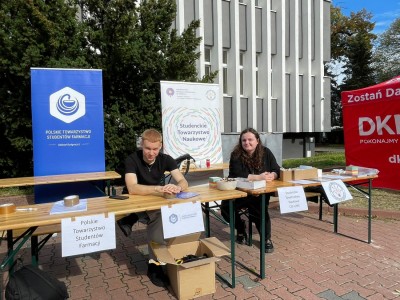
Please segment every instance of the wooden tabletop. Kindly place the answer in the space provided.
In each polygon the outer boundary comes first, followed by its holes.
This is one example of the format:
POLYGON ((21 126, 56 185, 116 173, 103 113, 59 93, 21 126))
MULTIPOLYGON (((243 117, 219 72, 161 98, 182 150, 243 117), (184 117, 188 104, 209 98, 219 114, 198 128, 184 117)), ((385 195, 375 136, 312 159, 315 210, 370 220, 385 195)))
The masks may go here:
MULTIPOLYGON (((191 165, 188 173, 204 172, 217 171, 228 169, 229 169, 229 163, 218 163, 214 164, 210 164, 212 165, 208 168, 204 167, 205 168, 194 167, 191 165)), ((181 172, 185 172, 185 168, 183 168, 182 167, 181 172)))
POLYGON ((120 215, 135 212, 140 212, 159 209, 163 206, 167 205, 193 201, 208 202, 220 200, 225 200, 246 197, 247 193, 238 190, 224 191, 209 188, 208 186, 198 186, 190 187, 187 191, 199 193, 198 196, 188 199, 165 199, 164 197, 152 195, 145 196, 135 195, 130 195, 128 200, 117 200, 107 197, 100 197, 88 199, 87 211, 63 214, 50 215, 49 213, 54 203, 38 204, 18 207, 21 208, 26 208, 30 207, 36 209, 33 211, 17 211, 11 214, 0 216, 0 230, 17 229, 27 228, 32 226, 55 225, 60 224, 62 219, 76 216, 91 215, 109 213, 115 213, 115 215, 120 215))
POLYGON ((29 186, 49 184, 63 183, 78 182, 86 181, 105 180, 117 179, 121 178, 121 175, 114 171, 107 171, 105 172, 92 172, 88 173, 68 174, 57 175, 39 176, 28 177, 10 178, 0 179, 0 188, 13 187, 29 186))
MULTIPOLYGON (((276 192, 278 188, 287 187, 298 186, 309 187, 316 186, 320 186, 321 182, 316 181, 312 183, 302 184, 290 182, 287 182, 279 180, 275 180, 266 183, 266 188, 257 189, 251 190, 253 189, 246 189, 240 188, 240 190, 253 195, 258 195, 268 193, 272 193, 276 192)), ((353 177, 341 178, 342 182, 346 182, 360 181, 372 179, 379 177, 376 175, 368 175, 370 176, 357 177, 353 177)), ((339 174, 335 174, 333 175, 337 175, 339 174)))

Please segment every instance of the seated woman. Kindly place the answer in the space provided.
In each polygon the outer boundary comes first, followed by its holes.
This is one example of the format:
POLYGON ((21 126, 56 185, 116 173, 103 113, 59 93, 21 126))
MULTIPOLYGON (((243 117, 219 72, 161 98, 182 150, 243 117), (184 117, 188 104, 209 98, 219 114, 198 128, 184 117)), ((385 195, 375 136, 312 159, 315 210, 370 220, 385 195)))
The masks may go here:
MULTIPOLYGON (((280 172, 280 168, 273 153, 266 147, 262 145, 258 132, 252 128, 248 128, 241 132, 238 143, 232 151, 229 164, 229 173, 228 177, 233 178, 242 177, 251 180, 262 180, 271 181, 277 179, 280 172)), ((235 227, 237 232, 236 241, 240 244, 245 244, 247 241, 247 237, 245 223, 240 217, 240 209, 247 208, 250 215, 260 233, 261 205, 261 197, 257 196, 249 196, 245 198, 236 199, 235 205, 236 209, 235 214, 235 227)), ((266 221, 266 232, 265 251, 269 253, 273 252, 274 248, 271 238, 271 222, 268 209, 270 195, 266 194, 266 209, 265 213, 266 221)), ((228 222, 230 221, 229 212, 229 200, 221 202, 221 213, 224 219, 228 222)))

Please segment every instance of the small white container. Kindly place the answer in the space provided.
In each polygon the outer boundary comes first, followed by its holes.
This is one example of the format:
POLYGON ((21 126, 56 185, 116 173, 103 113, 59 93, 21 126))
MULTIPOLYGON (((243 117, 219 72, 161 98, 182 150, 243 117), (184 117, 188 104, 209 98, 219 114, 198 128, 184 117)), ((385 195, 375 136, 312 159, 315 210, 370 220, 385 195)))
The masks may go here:
POLYGON ((222 180, 217 182, 217 189, 220 190, 232 190, 236 189, 237 183, 237 181, 236 180, 228 181, 222 180))

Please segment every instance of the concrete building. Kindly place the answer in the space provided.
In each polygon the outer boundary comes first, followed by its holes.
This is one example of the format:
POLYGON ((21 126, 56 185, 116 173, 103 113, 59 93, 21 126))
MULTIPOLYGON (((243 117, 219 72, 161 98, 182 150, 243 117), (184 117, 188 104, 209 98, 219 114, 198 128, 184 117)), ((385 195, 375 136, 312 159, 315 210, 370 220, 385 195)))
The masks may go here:
POLYGON ((247 127, 252 127, 269 135, 268 140, 275 139, 274 144, 280 144, 283 158, 311 156, 314 148, 314 137, 323 132, 331 131, 330 116, 330 78, 324 75, 324 63, 330 60, 330 0, 177 0, 177 15, 175 27, 181 33, 193 19, 201 19, 201 24, 197 34, 203 38, 199 50, 201 54, 198 64, 199 77, 214 71, 219 70, 215 83, 220 83, 220 96, 223 115, 223 141, 237 143, 237 133, 247 127))

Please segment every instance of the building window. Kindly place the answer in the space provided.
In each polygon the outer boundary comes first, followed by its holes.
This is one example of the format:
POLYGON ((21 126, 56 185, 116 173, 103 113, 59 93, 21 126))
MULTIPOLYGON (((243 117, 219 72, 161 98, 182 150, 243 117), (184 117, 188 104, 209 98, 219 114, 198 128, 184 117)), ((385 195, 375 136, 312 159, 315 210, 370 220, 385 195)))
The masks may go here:
POLYGON ((211 74, 211 49, 209 48, 205 48, 204 51, 205 68, 205 75, 208 76, 211 74))
POLYGON ((224 94, 228 94, 228 67, 227 63, 228 59, 228 52, 229 51, 225 50, 223 52, 223 66, 222 64, 223 70, 223 92, 224 94))
POLYGON ((243 65, 244 53, 242 52, 240 52, 239 57, 239 63, 240 81, 240 95, 243 96, 244 92, 244 74, 243 65))
POLYGON ((258 68, 259 64, 259 54, 256 54, 256 59, 255 74, 255 78, 256 92, 256 96, 259 96, 259 72, 258 68))

